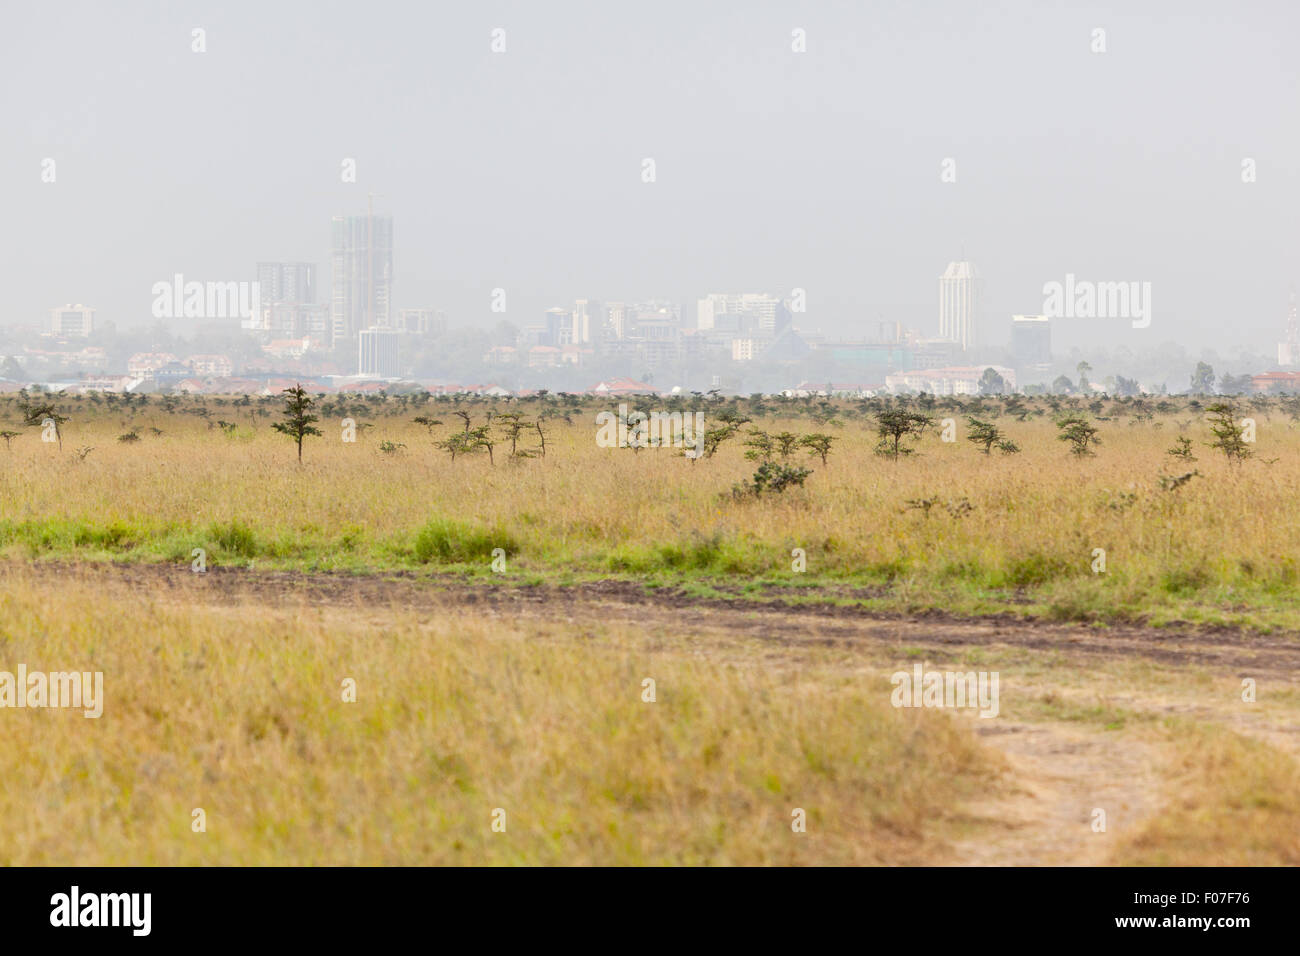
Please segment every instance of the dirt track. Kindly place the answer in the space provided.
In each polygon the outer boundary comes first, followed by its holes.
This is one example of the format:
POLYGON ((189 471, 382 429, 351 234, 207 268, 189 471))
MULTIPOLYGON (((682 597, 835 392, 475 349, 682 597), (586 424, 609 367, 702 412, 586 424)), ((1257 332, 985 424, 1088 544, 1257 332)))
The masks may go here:
POLYGON ((1300 676, 1300 634, 1262 635, 1226 629, 1161 628, 1120 625, 1106 628, 1017 620, 1007 616, 966 620, 938 613, 892 617, 851 605, 805 604, 737 598, 700 598, 676 589, 650 590, 633 581, 604 580, 561 587, 403 574, 363 575, 215 568, 196 575, 186 566, 129 564, 43 564, 45 574, 76 576, 89 582, 113 581, 153 598, 166 595, 200 603, 233 604, 255 602, 420 611, 449 606, 470 607, 501 616, 570 620, 580 626, 591 621, 670 622, 680 629, 687 614, 692 624, 775 643, 854 647, 930 648, 951 655, 967 648, 997 646, 1049 651, 1081 658, 1139 658, 1163 665, 1199 666, 1223 673, 1248 668, 1251 675, 1300 676))

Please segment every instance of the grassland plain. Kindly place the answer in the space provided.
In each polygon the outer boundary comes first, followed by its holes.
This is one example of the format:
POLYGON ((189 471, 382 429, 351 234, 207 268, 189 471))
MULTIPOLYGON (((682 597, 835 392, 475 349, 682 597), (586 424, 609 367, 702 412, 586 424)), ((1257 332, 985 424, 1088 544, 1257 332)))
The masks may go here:
POLYGON ((587 595, 553 601, 517 588, 432 590, 420 580, 225 569, 201 575, 162 565, 33 565, 0 565, 0 667, 100 669, 105 675, 104 716, 88 720, 77 710, 0 710, 0 864, 483 864, 1300 864, 1300 695, 1293 642, 1265 637, 1225 643, 1205 634, 1102 633, 1076 625, 849 621, 820 609, 706 610, 587 595), (890 674, 920 661, 929 667, 1000 671, 1001 713, 989 721, 962 712, 892 707, 890 674), (1258 701, 1242 702, 1239 673, 1258 680, 1258 701), (806 831, 792 829, 797 809, 806 814, 806 831), (505 811, 505 831, 491 828, 497 810, 505 811))
POLYGON ((710 422, 750 418, 713 456, 693 462, 674 448, 598 448, 594 414, 617 403, 552 397, 520 401, 423 401, 417 396, 323 399, 319 437, 308 437, 301 467, 290 440, 270 427, 280 417, 281 399, 137 398, 128 406, 60 396, 51 401, 64 416, 61 446, 18 424, 23 395, 0 399, 0 419, 16 434, 0 452, 0 553, 23 559, 71 558, 184 563, 201 547, 209 564, 364 572, 407 569, 487 575, 497 547, 506 554, 505 578, 523 583, 620 578, 711 595, 856 604, 886 612, 997 613, 1058 620, 1175 622, 1300 631, 1296 548, 1300 538, 1300 411, 1291 399, 1258 399, 1237 409, 1257 422, 1253 457, 1235 464, 1213 447, 1203 402, 1188 400, 991 399, 833 402, 667 400, 680 408, 703 407, 710 422), (755 430, 834 436, 827 463, 797 447, 791 459, 814 469, 803 485, 778 494, 732 494, 756 470, 744 444, 755 430), (933 416, 936 426, 902 444, 916 452, 893 461, 875 454, 879 412, 902 407, 933 416), (1071 457, 1053 419, 1077 414, 1100 430, 1096 457, 1071 457), (991 421, 1023 451, 987 455, 967 440, 969 415, 991 421), (496 448, 454 457, 435 446, 471 426, 486 425, 496 448), (503 414, 544 421, 546 455, 534 430, 522 430, 513 456, 503 414), (1168 455, 1178 437, 1190 438, 1194 462, 1168 455), (356 442, 343 441, 345 417, 359 425, 356 442), (943 418, 953 419, 956 441, 940 440, 943 418), (806 570, 794 570, 793 550, 806 553, 806 570), (1105 552, 1105 573, 1095 573, 1097 548, 1105 552), (1195 476, 1174 487, 1169 479, 1193 472, 1195 476))

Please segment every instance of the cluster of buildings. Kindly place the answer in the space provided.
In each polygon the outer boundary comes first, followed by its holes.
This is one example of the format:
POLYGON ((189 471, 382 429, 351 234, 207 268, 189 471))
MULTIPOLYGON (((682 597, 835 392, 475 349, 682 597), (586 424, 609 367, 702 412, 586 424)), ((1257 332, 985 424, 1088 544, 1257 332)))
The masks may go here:
MULTIPOLYGON (((906 391, 968 396, 988 387, 984 373, 991 367, 1005 390, 1017 389, 1017 383, 1046 382, 1052 366, 1052 318, 1024 313, 1010 317, 1010 347, 990 353, 979 339, 982 278, 971 261, 953 261, 937 277, 937 336, 905 328, 898 322, 880 322, 862 338, 829 337, 795 324, 804 310, 804 292, 711 292, 689 303, 660 299, 604 301, 585 297, 551 309, 522 327, 514 342, 492 346, 482 354, 484 373, 583 368, 643 370, 705 368, 717 386, 722 371, 749 364, 778 365, 810 360, 806 368, 825 368, 856 384, 801 384, 785 389, 786 394, 868 394, 906 391), (997 357, 998 364, 977 361, 997 357)), ((101 346, 75 345, 96 332, 96 310, 79 303, 51 309, 46 335, 61 342, 62 349, 27 348, 13 358, 20 366, 75 373, 98 382, 119 381, 153 389, 222 390, 239 374, 242 387, 283 373, 341 386, 369 381, 389 383, 412 380, 415 356, 447 336, 447 315, 433 308, 396 308, 394 297, 393 218, 367 214, 332 218, 328 283, 321 282, 314 263, 302 261, 258 261, 254 305, 238 324, 261 348, 262 361, 235 361, 223 355, 134 354, 123 375, 109 376, 109 356, 101 346)), ((1300 323, 1292 293, 1286 340, 1277 347, 1280 368, 1300 367, 1300 323)), ((1292 372, 1280 371, 1257 377, 1259 390, 1291 386, 1292 372)))
MULTIPOLYGON (((514 343, 493 346, 482 356, 485 366, 504 369, 578 368, 591 364, 652 370, 690 363, 719 369, 744 363, 793 362, 814 354, 835 366, 858 370, 873 385, 854 386, 859 390, 933 386, 944 394, 961 394, 969 377, 960 360, 975 346, 980 276, 969 262, 953 262, 939 279, 939 336, 926 338, 895 323, 880 323, 874 340, 853 341, 826 337, 795 325, 795 317, 804 311, 803 289, 782 296, 768 292, 712 292, 687 305, 669 300, 603 301, 587 298, 550 309, 522 329, 514 343)), ((414 339, 437 339, 447 333, 447 316, 432 308, 394 308, 393 222, 369 210, 365 216, 338 216, 332 220, 329 288, 325 297, 314 262, 266 261, 256 263, 256 305, 240 321, 241 330, 257 338, 270 371, 306 374, 328 372, 339 378, 393 382, 410 378, 414 339)), ((211 389, 234 374, 234 363, 222 356, 193 356, 183 362, 172 355, 133 355, 125 376, 162 389, 205 380, 211 389)), ((89 336, 94 328, 94 310, 78 304, 52 310, 48 335, 64 339, 89 336)), ((60 352, 60 367, 106 372, 106 356, 88 349, 60 352)), ((1051 356, 1046 319, 1034 328, 1032 358, 1045 363, 1051 356)), ((1017 316, 1012 325, 1029 325, 1034 317, 1017 316)))
MULTIPOLYGON (((494 346, 483 358, 490 365, 535 368, 582 365, 591 359, 624 359, 644 370, 699 360, 717 366, 771 361, 792 362, 812 355, 871 374, 882 384, 889 373, 957 368, 975 347, 980 283, 978 272, 970 262, 953 262, 939 279, 939 336, 925 337, 894 322, 880 323, 873 340, 834 339, 795 325, 795 317, 804 311, 803 291, 796 289, 788 297, 767 292, 709 293, 688 307, 662 300, 631 302, 578 299, 572 307, 554 306, 538 322, 527 325, 514 345, 494 346)), ((1044 368, 1050 360, 1050 330, 1045 317, 1026 338, 1025 354, 1044 368)), ((943 374, 930 377, 946 381, 943 374)))
POLYGON ((263 350, 271 357, 301 359, 314 352, 333 356, 355 349, 357 379, 399 379, 409 372, 403 365, 411 338, 436 338, 447 332, 446 314, 432 308, 395 308, 393 297, 393 218, 374 215, 372 208, 363 216, 336 216, 331 220, 330 282, 328 302, 318 301, 315 264, 302 262, 261 262, 256 265, 260 304, 255 314, 242 320, 242 328, 263 338, 263 350))
POLYGON ((1273 371, 1266 373, 1250 376, 1250 385, 1251 391, 1257 394, 1294 393, 1300 392, 1300 372, 1294 371, 1273 371))
POLYGON ((591 361, 625 361, 640 368, 654 369, 696 359, 743 363, 778 355, 787 361, 807 354, 809 348, 792 326, 793 299, 765 293, 710 294, 698 300, 693 309, 668 300, 624 301, 577 300, 571 308, 557 306, 546 311, 539 321, 525 326, 515 344, 495 346, 483 358, 490 365, 535 368, 584 365, 591 361))

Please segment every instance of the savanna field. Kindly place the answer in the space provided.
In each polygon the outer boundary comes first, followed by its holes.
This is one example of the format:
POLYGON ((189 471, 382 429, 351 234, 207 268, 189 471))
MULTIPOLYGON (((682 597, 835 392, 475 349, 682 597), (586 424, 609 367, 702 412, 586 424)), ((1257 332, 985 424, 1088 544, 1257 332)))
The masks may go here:
POLYGON ((6 396, 0 408, 0 670, 103 670, 107 698, 101 719, 59 710, 0 710, 0 864, 913 863, 1300 864, 1298 531, 1300 402, 1172 397, 817 400, 624 399, 633 409, 705 413, 705 455, 692 461, 678 447, 600 448, 595 416, 620 402, 557 396, 520 400, 317 396, 299 464, 282 398, 6 396), (999 717, 891 705, 891 674, 914 665, 1001 673, 999 717))

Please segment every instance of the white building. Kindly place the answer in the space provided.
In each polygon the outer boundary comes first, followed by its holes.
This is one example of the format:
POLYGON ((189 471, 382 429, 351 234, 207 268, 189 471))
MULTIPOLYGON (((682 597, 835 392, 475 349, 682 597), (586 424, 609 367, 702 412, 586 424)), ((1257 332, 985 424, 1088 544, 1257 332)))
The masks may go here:
POLYGON ((88 337, 93 331, 95 310, 79 304, 68 304, 62 307, 57 307, 51 310, 50 332, 57 337, 88 337))
POLYGON ((127 368, 128 374, 134 378, 152 378, 155 372, 166 365, 176 361, 176 356, 169 353, 136 353, 128 359, 127 368))
POLYGON ((231 377, 233 373, 233 363, 229 357, 219 354, 202 354, 189 356, 183 363, 190 367, 196 375, 210 377, 231 377))
POLYGON ((755 340, 752 338, 736 338, 731 341, 732 355, 732 360, 738 362, 744 362, 753 361, 755 354, 755 340))
POLYGON ((971 262, 951 262, 939 280, 939 331, 940 337, 959 344, 963 351, 968 350, 975 344, 975 328, 979 304, 979 275, 971 262))
POLYGON ((390 329, 373 328, 361 330, 359 334, 359 351, 358 376, 374 378, 392 379, 401 378, 401 333, 390 329))
POLYGON ((273 340, 262 346, 262 350, 265 354, 278 359, 300 359, 313 349, 313 341, 308 337, 300 339, 279 339, 273 340))
POLYGON ((980 394, 979 383, 987 369, 991 369, 1002 378, 1007 393, 1016 389, 1015 370, 1000 366, 979 365, 926 369, 917 369, 886 375, 885 386, 890 393, 907 392, 919 393, 924 392, 938 396, 959 395, 976 395, 980 394))

